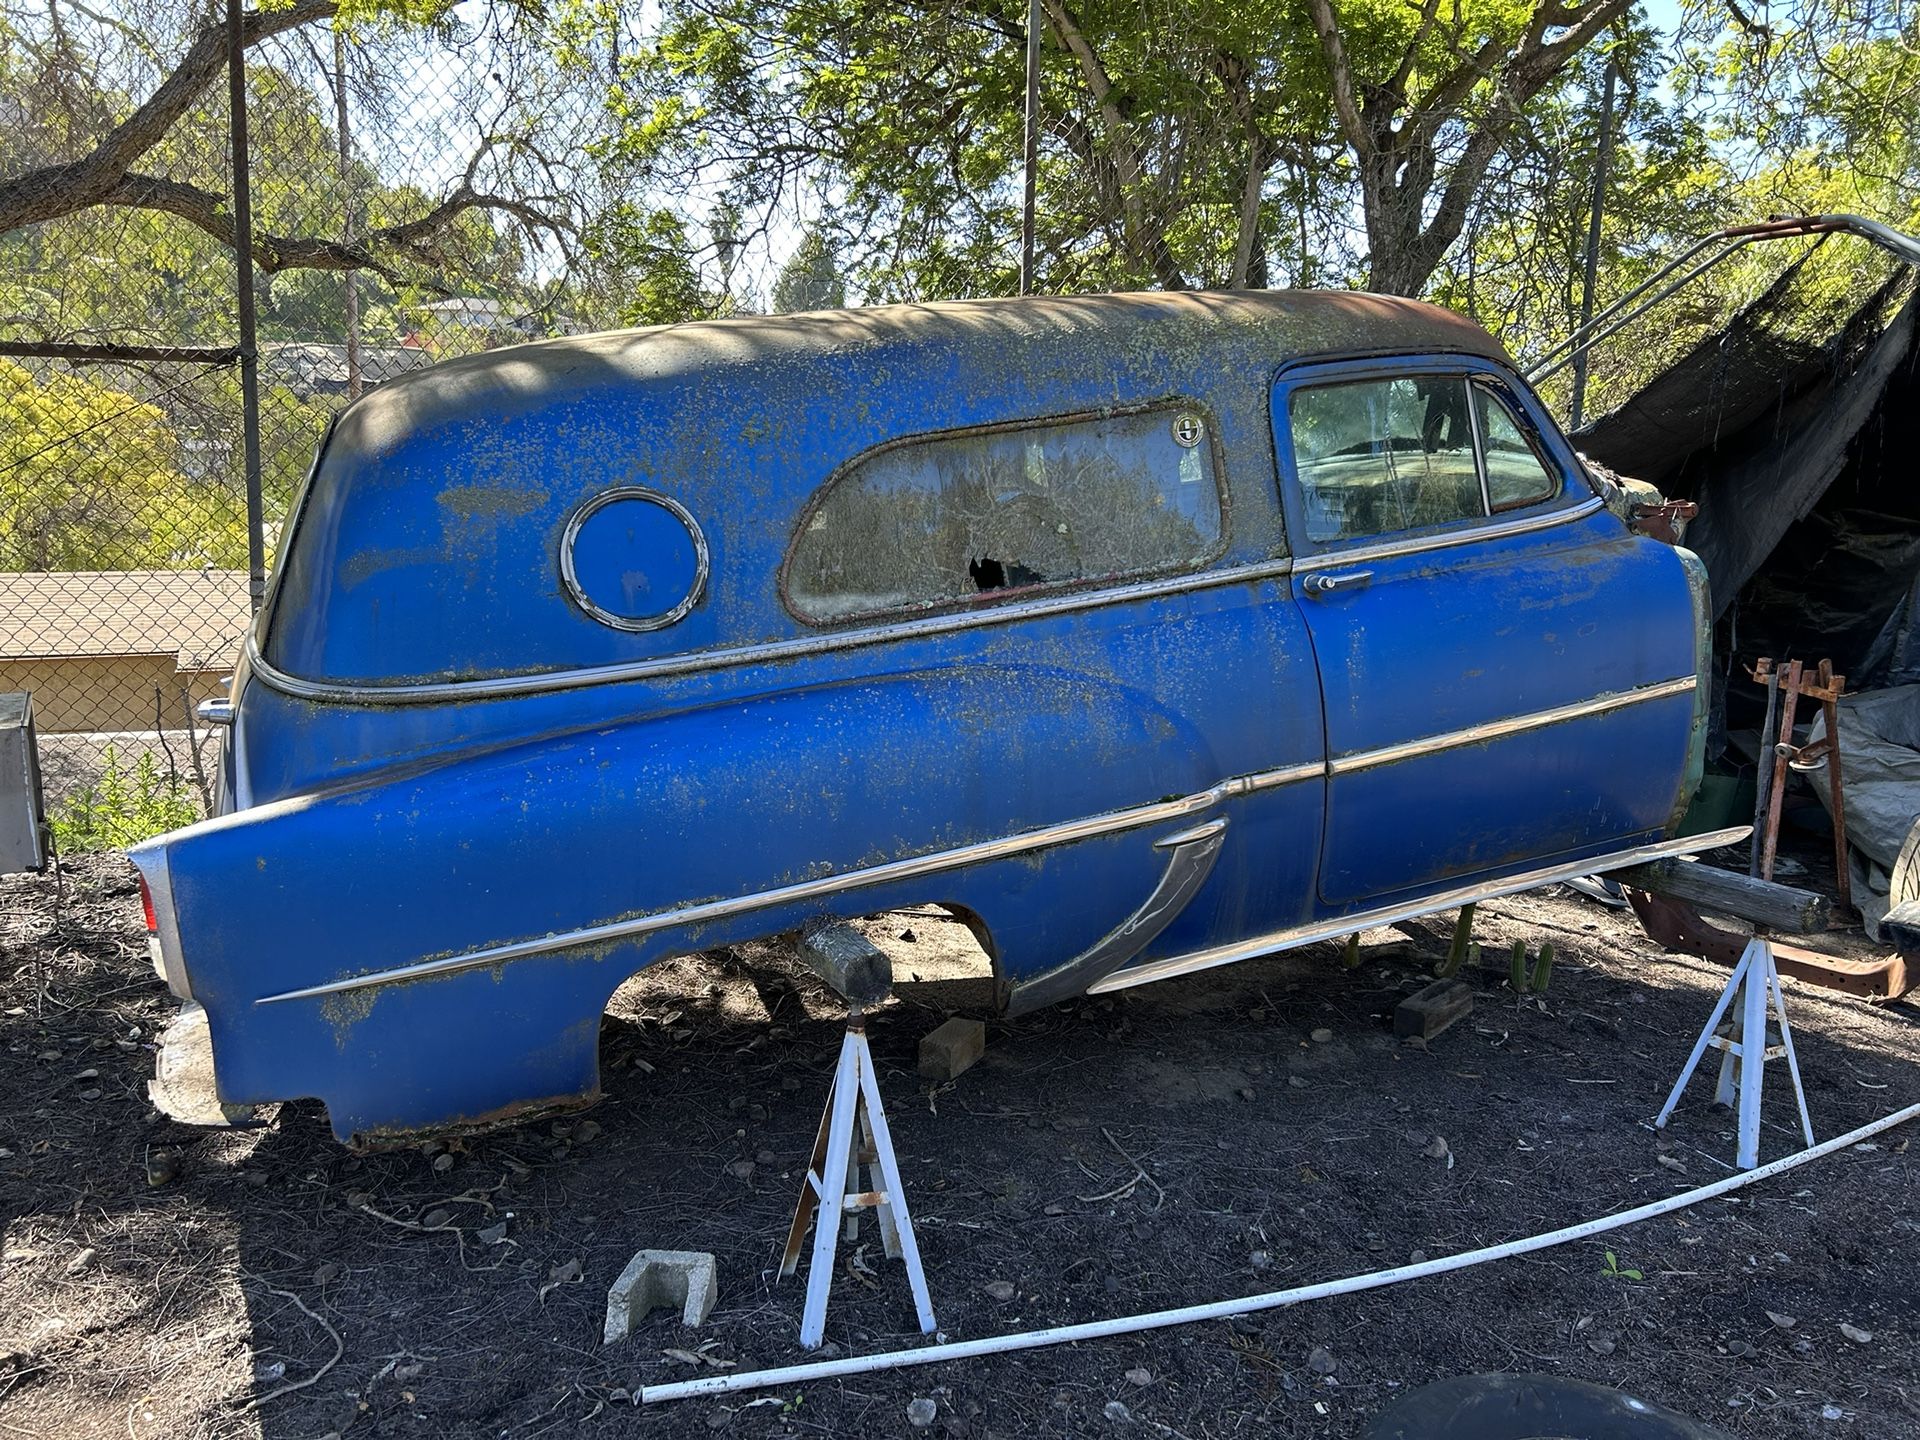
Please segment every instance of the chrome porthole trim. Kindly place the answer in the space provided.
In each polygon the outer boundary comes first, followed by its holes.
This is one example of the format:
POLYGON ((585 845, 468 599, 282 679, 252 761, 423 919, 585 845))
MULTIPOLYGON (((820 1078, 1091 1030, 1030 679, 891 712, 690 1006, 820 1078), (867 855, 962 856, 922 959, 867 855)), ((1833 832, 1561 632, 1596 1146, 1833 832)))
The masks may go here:
POLYGON ((704 532, 689 510, 676 499, 644 486, 626 485, 600 492, 576 508, 562 533, 559 558, 561 577, 568 596, 577 607, 597 621, 619 631, 642 633, 668 628, 685 618, 700 601, 710 575, 710 555, 704 532), (695 559, 694 575, 684 596, 668 610, 647 616, 626 616, 610 611, 590 598, 579 580, 574 563, 574 546, 585 524, 603 508, 622 501, 639 501, 656 505, 673 515, 683 526, 692 545, 695 559))

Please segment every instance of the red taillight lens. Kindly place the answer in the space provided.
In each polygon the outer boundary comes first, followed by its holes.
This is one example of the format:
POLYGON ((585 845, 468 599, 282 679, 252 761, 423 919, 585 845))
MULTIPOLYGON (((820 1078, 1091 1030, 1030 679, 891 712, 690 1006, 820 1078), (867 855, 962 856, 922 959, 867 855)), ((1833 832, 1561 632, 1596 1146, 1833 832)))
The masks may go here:
POLYGON ((157 922, 152 897, 146 881, 143 876, 139 883, 145 927, 149 934, 157 933, 157 922))

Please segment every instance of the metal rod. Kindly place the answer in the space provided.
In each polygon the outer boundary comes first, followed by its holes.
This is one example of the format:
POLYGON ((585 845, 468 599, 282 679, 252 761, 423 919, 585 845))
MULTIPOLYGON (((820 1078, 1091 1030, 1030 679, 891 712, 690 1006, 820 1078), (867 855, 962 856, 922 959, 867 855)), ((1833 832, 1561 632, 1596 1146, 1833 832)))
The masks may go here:
MULTIPOLYGON (((351 139, 346 76, 346 36, 336 19, 333 37, 334 74, 333 85, 337 117, 338 147, 338 176, 341 187, 342 239, 350 243, 354 240, 357 226, 351 165, 351 139)), ((359 398, 362 388, 362 367, 360 337, 360 309, 356 269, 347 269, 343 275, 347 397, 349 401, 359 398)))
MULTIPOLYGON (((1584 330, 1592 320, 1606 192, 1612 143, 1612 132, 1617 80, 1616 66, 1610 58, 1605 71, 1604 91, 1596 144, 1592 201, 1585 249, 1579 330, 1584 330)), ((1591 347, 1589 343, 1575 353, 1572 396, 1570 402, 1568 428, 1576 431, 1582 423, 1591 347)))
POLYGON ((1784 793, 1792 751, 1795 714, 1802 681, 1802 661, 1794 660, 1788 666, 1783 685, 1784 693, 1778 733, 1772 743, 1769 757, 1773 769, 1761 858, 1761 878, 1770 880, 1773 874, 1784 793))
POLYGON ((1319 1299, 1377 1289, 1568 1244, 1704 1203, 1827 1157, 1920 1116, 1919 1102, 1813 1147, 1701 1187, 1630 1209, 1521 1239, 1423 1262, 1253 1296, 981 1339, 642 1387, 638 1399, 649 1403, 778 1386, 868 1372, 944 1362, 1133 1333, 1271 1310, 1319 1299))
POLYGON ((1779 690, 1779 677, 1770 659, 1762 657, 1755 667, 1767 690, 1765 716, 1760 732, 1761 752, 1756 767, 1756 793, 1749 863, 1749 876, 1760 876, 1765 816, 1772 785, 1773 769, 1769 747, 1775 732, 1779 690))
POLYGON ((266 586, 258 381, 258 358, 254 287, 254 268, 242 0, 227 0, 227 24, 231 154, 239 335, 237 348, 240 369, 244 467, 248 540, 250 607, 257 612, 264 600, 266 586))
POLYGON ((1852 908, 1849 861, 1837 704, 1846 679, 1833 676, 1831 659, 1822 659, 1817 670, 1817 682, 1823 693, 1821 698, 1827 745, 1826 759, 1830 809, 1833 824, 1837 887, 1843 907, 1852 908))
POLYGON ((1887 250, 1905 264, 1920 266, 1920 239, 1868 218, 1854 214, 1840 213, 1797 217, 1777 217, 1764 222, 1724 228, 1695 241, 1630 292, 1609 305, 1587 326, 1581 327, 1539 356, 1525 378, 1537 385, 1571 363, 1571 356, 1612 334, 1656 304, 1747 245, 1759 241, 1838 233, 1853 234, 1887 250), (1705 250, 1725 241, 1722 251, 1652 297, 1630 314, 1623 314, 1627 307, 1705 250))
POLYGON ((1029 0, 1025 56, 1025 125, 1023 143, 1023 197, 1019 294, 1026 295, 1033 292, 1037 201, 1037 159, 1039 116, 1039 75, 1041 8, 1040 0, 1029 0))
POLYGON ((105 343, 33 342, 0 342, 0 357, 57 359, 77 361, 120 362, 186 362, 219 365, 229 364, 239 358, 239 348, 235 346, 208 347, 198 346, 154 346, 105 343))

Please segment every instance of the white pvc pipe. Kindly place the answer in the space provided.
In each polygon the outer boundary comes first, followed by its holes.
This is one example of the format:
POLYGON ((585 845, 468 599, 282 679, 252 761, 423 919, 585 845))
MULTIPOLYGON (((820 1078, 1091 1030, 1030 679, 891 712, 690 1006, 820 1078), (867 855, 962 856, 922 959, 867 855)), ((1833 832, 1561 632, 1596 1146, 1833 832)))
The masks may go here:
POLYGON ((779 1386, 838 1376, 952 1361, 1225 1318, 1421 1279, 1573 1242, 1696 1205, 1771 1178, 1844 1149, 1920 1116, 1920 1102, 1830 1140, 1751 1170, 1649 1204, 1530 1237, 1428 1261, 1242 1298, 1032 1331, 863 1356, 857 1356, 641 1387, 638 1398, 641 1402, 664 1402, 692 1397, 779 1386))

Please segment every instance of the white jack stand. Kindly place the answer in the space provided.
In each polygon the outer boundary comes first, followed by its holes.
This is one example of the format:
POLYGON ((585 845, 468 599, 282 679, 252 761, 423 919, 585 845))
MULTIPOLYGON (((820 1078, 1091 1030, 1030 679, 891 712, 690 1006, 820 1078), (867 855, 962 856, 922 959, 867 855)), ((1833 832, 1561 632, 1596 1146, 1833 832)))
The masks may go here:
POLYGON ((1811 1149, 1815 1143, 1772 946, 1764 939, 1755 938, 1746 947, 1655 1124, 1657 1129, 1665 1126, 1709 1047, 1723 1051, 1715 1103, 1738 1107, 1738 1167, 1747 1171, 1758 1167, 1763 1067, 1766 1060, 1785 1057, 1793 1086, 1806 1146, 1811 1149), (1769 1004, 1778 1021, 1778 1043, 1772 1043, 1768 1034, 1769 1004), (1722 1022, 1738 996, 1738 1015, 1722 1029, 1722 1022))
POLYGON ((813 1350, 823 1341, 827 1304, 843 1217, 846 1240, 857 1238, 860 1209, 874 1209, 886 1257, 904 1259, 923 1334, 935 1331, 935 1318, 880 1097, 861 1012, 856 1008, 849 1017, 835 1076, 787 1240, 780 1276, 794 1275, 807 1228, 817 1215, 800 1336, 802 1347, 813 1350), (857 1166, 867 1165, 868 1190, 859 1189, 857 1166))

